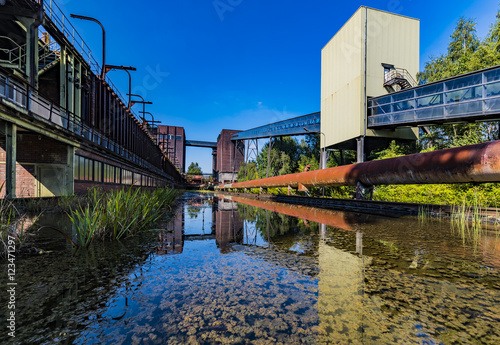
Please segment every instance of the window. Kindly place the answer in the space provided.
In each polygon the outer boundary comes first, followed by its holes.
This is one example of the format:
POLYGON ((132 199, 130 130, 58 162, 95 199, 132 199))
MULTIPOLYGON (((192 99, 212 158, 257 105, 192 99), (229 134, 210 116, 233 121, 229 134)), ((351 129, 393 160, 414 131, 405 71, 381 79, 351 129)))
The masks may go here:
POLYGON ((102 182, 102 162, 96 162, 98 161, 94 162, 94 179, 92 179, 96 182, 102 182))

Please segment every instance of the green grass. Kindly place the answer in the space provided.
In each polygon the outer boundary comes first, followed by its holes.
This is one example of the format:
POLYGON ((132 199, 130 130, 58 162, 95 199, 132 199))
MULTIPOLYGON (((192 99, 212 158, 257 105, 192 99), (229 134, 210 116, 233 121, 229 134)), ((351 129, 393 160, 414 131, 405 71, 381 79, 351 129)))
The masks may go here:
POLYGON ((162 188, 151 191, 130 188, 126 190, 122 189, 105 193, 97 189, 90 190, 87 195, 88 205, 71 208, 70 218, 75 227, 76 239, 73 244, 79 248, 87 248, 97 239, 107 239, 118 240, 150 230, 160 219, 164 214, 166 209, 170 208, 170 204, 176 199, 178 192, 167 188, 162 188))
MULTIPOLYGON (((26 244, 39 217, 39 215, 31 216, 31 217, 24 214, 20 214, 12 201, 2 198, 0 201, 0 257, 5 257, 8 249, 7 243, 9 242, 9 237, 15 238, 17 243, 16 247, 16 251, 18 251, 26 244)), ((3 191, 4 183, 0 184, 0 193, 3 191)))

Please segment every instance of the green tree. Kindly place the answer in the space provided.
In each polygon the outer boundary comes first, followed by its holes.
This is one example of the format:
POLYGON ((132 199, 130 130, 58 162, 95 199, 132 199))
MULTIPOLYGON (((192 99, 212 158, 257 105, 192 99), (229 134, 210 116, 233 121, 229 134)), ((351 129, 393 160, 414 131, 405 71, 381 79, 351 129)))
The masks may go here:
POLYGON ((202 171, 197 162, 196 163, 192 162, 189 166, 187 171, 187 175, 201 175, 202 173, 202 171))
POLYGON ((240 169, 238 173, 237 180, 240 182, 245 181, 254 180, 259 178, 258 175, 256 162, 250 161, 252 162, 244 163, 243 161, 240 165, 240 169))

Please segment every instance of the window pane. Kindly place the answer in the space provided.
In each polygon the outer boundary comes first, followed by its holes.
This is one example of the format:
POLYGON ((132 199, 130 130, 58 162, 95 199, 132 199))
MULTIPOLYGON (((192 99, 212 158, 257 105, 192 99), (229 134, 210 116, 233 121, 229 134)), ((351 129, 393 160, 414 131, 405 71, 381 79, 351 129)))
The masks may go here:
POLYGON ((74 179, 77 180, 79 179, 78 174, 79 176, 79 158, 76 154, 74 157, 74 179))

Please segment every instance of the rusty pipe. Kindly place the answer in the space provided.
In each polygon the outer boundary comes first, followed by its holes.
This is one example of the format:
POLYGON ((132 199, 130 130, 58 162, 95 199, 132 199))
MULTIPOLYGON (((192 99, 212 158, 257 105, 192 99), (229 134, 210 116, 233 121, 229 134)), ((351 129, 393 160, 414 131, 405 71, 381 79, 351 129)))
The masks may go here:
POLYGON ((353 224, 357 221, 344 212, 298 205, 294 205, 248 198, 233 196, 232 195, 231 200, 251 206, 257 207, 263 209, 314 222, 319 223, 349 231, 353 231, 351 224, 353 224))
POLYGON ((377 185, 462 183, 473 182, 500 182, 500 140, 491 142, 416 154, 325 169, 285 175, 224 185, 220 188, 258 188, 289 187, 296 188, 301 184, 308 187, 343 186, 355 186, 358 182, 367 187, 377 185))

